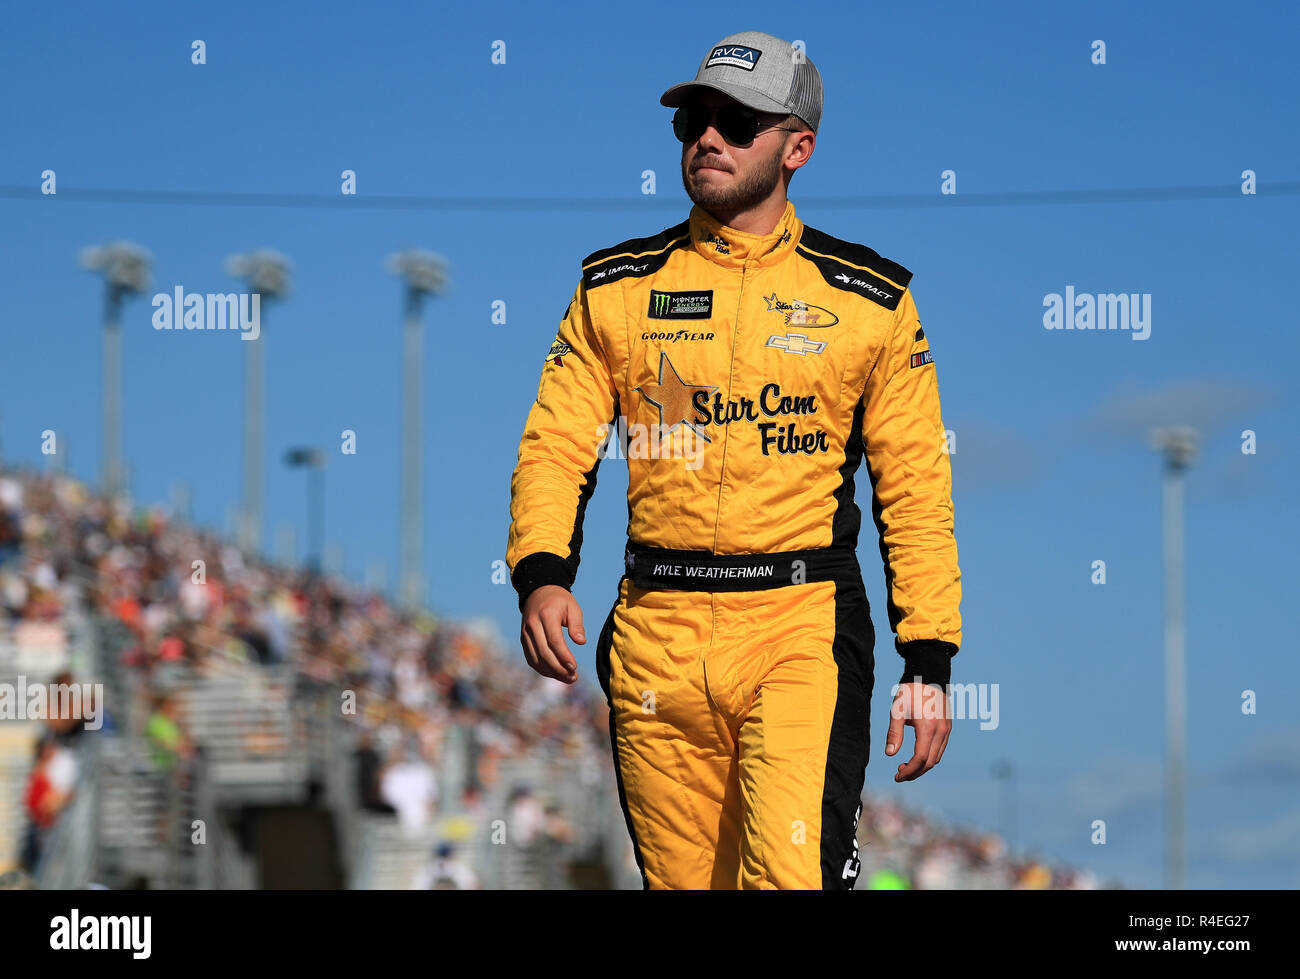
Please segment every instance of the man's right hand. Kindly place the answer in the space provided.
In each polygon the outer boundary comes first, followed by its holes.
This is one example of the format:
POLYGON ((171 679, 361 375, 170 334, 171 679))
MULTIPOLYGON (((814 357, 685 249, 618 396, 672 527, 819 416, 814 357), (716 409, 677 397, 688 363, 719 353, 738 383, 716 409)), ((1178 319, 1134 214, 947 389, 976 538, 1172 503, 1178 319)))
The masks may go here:
POLYGON ((579 644, 585 644, 586 640, 581 609, 571 592, 559 585, 543 585, 530 593, 523 606, 521 630, 521 644, 528 664, 541 675, 571 684, 577 681, 576 662, 564 639, 563 628, 567 628, 571 638, 579 644))

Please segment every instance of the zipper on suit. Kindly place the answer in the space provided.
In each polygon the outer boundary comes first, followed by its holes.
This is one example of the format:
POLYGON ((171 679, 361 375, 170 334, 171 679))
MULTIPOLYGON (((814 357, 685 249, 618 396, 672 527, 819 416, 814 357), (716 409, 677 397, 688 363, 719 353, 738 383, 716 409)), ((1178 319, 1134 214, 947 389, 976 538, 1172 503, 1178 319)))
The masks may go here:
MULTIPOLYGON (((741 267, 741 277, 735 314, 733 320, 733 335, 728 370, 729 374, 728 378, 727 397, 729 401, 734 395, 733 387, 735 372, 735 363, 743 305, 743 294, 745 277, 749 259, 741 267)), ((715 514, 715 531, 712 551, 717 554, 718 541, 723 510, 723 495, 725 491, 726 464, 731 430, 731 426, 726 426, 724 430, 723 443, 723 456, 721 461, 718 503, 715 514)))

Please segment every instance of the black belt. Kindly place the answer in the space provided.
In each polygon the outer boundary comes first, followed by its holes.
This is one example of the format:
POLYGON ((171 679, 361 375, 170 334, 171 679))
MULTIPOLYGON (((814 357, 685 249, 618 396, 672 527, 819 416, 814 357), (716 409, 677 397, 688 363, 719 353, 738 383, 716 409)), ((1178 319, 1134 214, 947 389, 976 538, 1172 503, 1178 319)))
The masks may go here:
POLYGON ((648 547, 628 541, 625 552, 626 577, 638 588, 717 592, 761 590, 813 582, 860 580, 860 571, 854 547, 840 546, 763 554, 716 554, 706 551, 677 550, 648 547))

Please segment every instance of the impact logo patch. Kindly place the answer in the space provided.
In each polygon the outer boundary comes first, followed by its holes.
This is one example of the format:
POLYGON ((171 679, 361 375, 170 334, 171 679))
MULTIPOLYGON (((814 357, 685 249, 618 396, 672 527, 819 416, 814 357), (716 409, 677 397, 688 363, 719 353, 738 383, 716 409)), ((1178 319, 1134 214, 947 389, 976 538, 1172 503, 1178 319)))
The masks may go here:
POLYGON ((740 45, 721 45, 714 48, 705 64, 705 69, 716 66, 729 66, 741 68, 748 71, 753 70, 762 52, 757 49, 740 45))
POLYGON ((911 361, 910 366, 913 368, 925 365, 933 362, 932 351, 928 350, 911 354, 911 361))
POLYGON ((841 273, 834 276, 834 278, 857 290, 866 292, 883 300, 895 299, 894 294, 860 278, 841 273))
POLYGON ((642 272, 649 267, 649 263, 645 263, 638 265, 627 263, 608 269, 602 269, 591 274, 591 280, 594 281, 610 276, 622 273, 634 274, 642 272))
POLYGON ((569 354, 572 349, 570 345, 562 341, 557 338, 553 343, 547 355, 546 360, 554 363, 558 366, 563 366, 562 357, 569 354))
POLYGON ((652 290, 651 289, 647 317, 653 319, 706 319, 711 318, 713 290, 675 291, 652 290))

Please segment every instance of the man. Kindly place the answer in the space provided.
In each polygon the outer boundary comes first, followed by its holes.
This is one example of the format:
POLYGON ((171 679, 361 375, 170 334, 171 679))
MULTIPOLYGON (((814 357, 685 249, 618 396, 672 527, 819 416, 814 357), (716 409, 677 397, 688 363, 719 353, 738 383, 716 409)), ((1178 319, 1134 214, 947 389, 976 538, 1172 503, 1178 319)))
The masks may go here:
POLYGON ((855 836, 868 751, 874 632, 855 554, 861 514, 854 502, 854 474, 866 454, 885 569, 889 620, 906 667, 893 707, 885 754, 898 753, 905 723, 916 730, 916 752, 895 774, 898 781, 916 778, 940 761, 951 729, 942 692, 960 641, 960 591, 950 478, 935 370, 902 265, 803 224, 785 195, 791 176, 812 157, 822 110, 822 83, 816 68, 791 44, 761 32, 726 37, 706 55, 695 78, 662 94, 682 146, 682 179, 693 204, 688 219, 651 237, 632 239, 589 255, 544 367, 513 475, 508 562, 521 601, 523 653, 537 672, 573 684, 578 674, 562 632, 585 644, 583 615, 570 591, 577 570, 584 512, 609 424, 621 417, 630 434, 626 572, 596 648, 597 671, 610 706, 610 728, 622 802, 647 888, 853 888, 859 869, 855 836))

